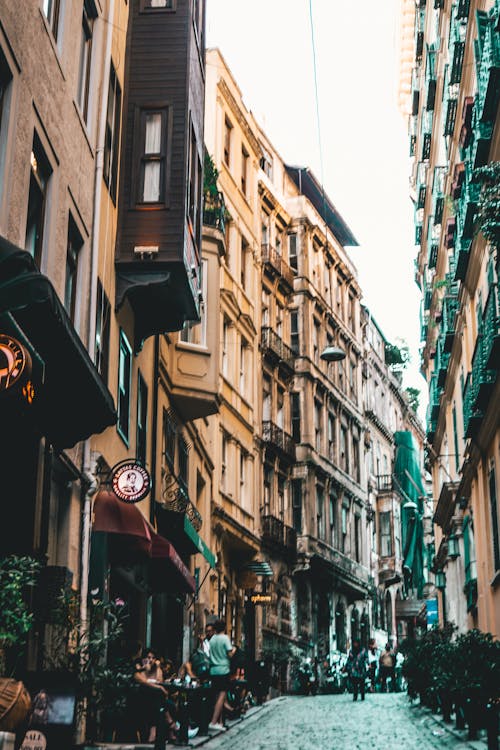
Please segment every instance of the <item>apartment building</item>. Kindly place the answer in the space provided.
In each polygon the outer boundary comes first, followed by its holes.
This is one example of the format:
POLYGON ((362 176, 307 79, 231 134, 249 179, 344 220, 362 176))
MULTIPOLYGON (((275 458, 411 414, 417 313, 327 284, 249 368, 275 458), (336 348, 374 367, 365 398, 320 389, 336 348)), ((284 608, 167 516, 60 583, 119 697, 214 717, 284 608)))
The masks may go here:
POLYGON ((500 565, 498 487, 499 466, 498 297, 498 248, 495 239, 486 231, 481 206, 488 196, 477 170, 497 163, 499 156, 498 100, 499 20, 499 2, 462 1, 418 4, 415 22, 415 59, 413 75, 413 107, 410 122, 410 147, 413 158, 412 178, 417 248, 416 274, 422 291, 422 368, 429 385, 429 407, 427 423, 428 465, 432 471, 436 530, 435 572, 439 593, 441 622, 453 621, 461 631, 474 627, 499 635, 498 577, 500 565))

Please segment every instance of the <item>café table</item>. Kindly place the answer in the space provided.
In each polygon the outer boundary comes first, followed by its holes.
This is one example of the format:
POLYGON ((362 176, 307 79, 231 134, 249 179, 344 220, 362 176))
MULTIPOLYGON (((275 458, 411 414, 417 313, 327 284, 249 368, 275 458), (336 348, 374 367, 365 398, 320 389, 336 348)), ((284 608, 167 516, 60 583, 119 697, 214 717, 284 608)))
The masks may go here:
POLYGON ((177 745, 187 745, 189 740, 188 733, 190 715, 196 714, 199 729, 198 736, 206 736, 209 734, 208 729, 210 705, 210 698, 212 690, 210 682, 196 683, 194 684, 176 680, 161 683, 168 692, 171 699, 177 694, 177 709, 178 713, 177 718, 180 726, 177 736, 177 745))

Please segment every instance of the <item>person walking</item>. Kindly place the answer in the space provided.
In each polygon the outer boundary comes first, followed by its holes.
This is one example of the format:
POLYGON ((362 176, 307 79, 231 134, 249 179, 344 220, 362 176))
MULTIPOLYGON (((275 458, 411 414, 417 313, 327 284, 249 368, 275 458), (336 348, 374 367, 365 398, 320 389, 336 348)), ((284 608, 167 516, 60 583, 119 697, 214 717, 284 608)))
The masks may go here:
POLYGON ((212 686, 215 691, 216 697, 214 709, 211 721, 209 725, 209 729, 216 730, 224 730, 225 728, 221 721, 223 709, 229 684, 230 668, 230 660, 236 651, 229 638, 225 633, 225 624, 224 620, 219 619, 214 622, 214 627, 215 633, 210 640, 210 675, 212 686))
POLYGON ((358 640, 354 640, 347 659, 346 670, 350 676, 353 690, 353 701, 357 701, 358 693, 361 693, 361 700, 365 701, 365 683, 368 665, 368 658, 366 650, 362 648, 358 640))
POLYGON ((379 659, 377 647, 374 639, 369 640, 368 654, 367 652, 368 661, 368 665, 370 681, 370 692, 375 692, 376 681, 377 673, 377 668, 379 659))
POLYGON ((391 692, 394 692, 395 686, 394 684, 395 680, 394 670, 395 664, 395 655, 389 642, 385 645, 385 650, 381 653, 379 661, 380 669, 380 674, 381 692, 386 692, 387 688, 387 679, 390 678, 391 682, 391 692))

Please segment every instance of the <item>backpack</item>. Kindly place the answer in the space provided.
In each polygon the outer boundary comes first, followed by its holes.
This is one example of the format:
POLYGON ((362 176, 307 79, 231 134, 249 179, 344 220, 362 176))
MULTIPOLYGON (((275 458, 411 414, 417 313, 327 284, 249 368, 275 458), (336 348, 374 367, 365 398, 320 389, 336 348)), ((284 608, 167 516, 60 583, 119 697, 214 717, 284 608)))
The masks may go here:
POLYGON ((207 656, 203 650, 197 649, 192 655, 190 660, 193 672, 200 678, 208 675, 210 666, 209 660, 207 656))

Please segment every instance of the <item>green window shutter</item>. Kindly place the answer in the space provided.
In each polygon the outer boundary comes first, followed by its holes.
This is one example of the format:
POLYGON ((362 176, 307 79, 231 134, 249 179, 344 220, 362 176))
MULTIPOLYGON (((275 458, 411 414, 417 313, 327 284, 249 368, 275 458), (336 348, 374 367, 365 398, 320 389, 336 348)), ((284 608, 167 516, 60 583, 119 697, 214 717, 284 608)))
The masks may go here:
POLYGON ((471 580, 470 571, 470 536, 469 529, 470 517, 466 516, 463 520, 463 531, 464 553, 465 580, 467 584, 471 580))

